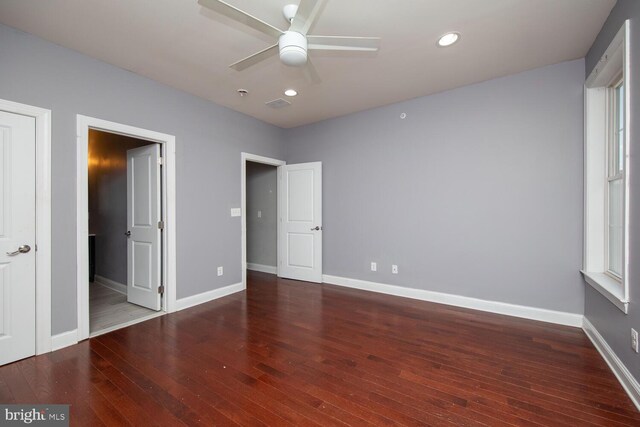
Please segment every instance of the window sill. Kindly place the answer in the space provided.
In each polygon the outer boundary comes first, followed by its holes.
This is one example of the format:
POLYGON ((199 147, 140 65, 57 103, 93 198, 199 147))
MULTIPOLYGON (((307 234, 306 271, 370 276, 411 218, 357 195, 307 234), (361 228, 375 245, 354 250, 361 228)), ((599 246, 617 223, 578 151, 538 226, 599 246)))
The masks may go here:
POLYGON ((628 301, 625 300, 623 291, 622 284, 604 273, 600 272, 589 272, 581 271, 587 283, 599 292, 617 307, 626 314, 628 313, 628 301))

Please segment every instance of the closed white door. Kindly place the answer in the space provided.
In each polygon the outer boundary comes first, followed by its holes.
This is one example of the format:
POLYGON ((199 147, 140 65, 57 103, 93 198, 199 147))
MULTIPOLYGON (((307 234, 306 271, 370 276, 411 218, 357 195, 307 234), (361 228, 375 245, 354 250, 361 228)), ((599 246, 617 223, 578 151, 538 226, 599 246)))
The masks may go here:
POLYGON ((15 361, 35 354, 35 167, 35 119, 15 114, 0 112, 0 365, 15 361))
POLYGON ((160 190, 161 182, 160 147, 158 143, 127 151, 127 231, 128 239, 127 252, 128 258, 127 281, 127 296, 128 302, 143 306, 155 310, 160 310, 161 306, 160 282, 162 277, 161 272, 161 203, 160 190))
POLYGON ((280 225, 279 229, 278 262, 278 273, 279 277, 322 283, 322 165, 319 161, 310 163, 287 165, 278 167, 278 190, 280 225))

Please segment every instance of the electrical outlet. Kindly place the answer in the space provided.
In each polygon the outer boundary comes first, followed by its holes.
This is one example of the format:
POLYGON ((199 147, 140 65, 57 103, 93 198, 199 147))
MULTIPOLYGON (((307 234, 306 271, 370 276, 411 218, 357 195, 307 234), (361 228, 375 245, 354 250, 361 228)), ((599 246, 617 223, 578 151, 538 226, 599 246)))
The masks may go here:
POLYGON ((261 210, 258 210, 257 215, 258 218, 262 218, 262 214, 261 210))
POLYGON ((392 274, 398 274, 398 266, 396 265, 392 265, 392 274))
POLYGON ((371 271, 372 271, 376 272, 377 270, 377 263, 375 262, 371 262, 371 271))
POLYGON ((631 332, 631 345, 633 350, 637 353, 639 352, 638 332, 634 329, 632 327, 631 332))
POLYGON ((221 266, 217 268, 217 276, 222 276, 223 274, 223 267, 221 266))

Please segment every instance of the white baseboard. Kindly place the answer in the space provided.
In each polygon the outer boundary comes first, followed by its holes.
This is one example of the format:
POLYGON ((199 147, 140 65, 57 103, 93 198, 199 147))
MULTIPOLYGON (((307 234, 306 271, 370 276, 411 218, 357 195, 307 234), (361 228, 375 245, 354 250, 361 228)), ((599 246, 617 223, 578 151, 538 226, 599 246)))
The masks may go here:
POLYGON ((242 283, 237 283, 225 287, 212 290, 188 297, 176 300, 176 311, 177 311, 191 307, 217 299, 243 290, 245 289, 242 283))
POLYGON ((330 284, 369 291, 438 303, 506 315, 575 327, 582 327, 583 315, 532 307, 479 299, 457 295, 398 286, 328 275, 323 275, 323 282, 330 284))
POLYGON ((583 323, 583 330, 592 342, 595 347, 599 352, 631 399, 640 412, 640 383, 634 378, 630 372, 593 325, 589 321, 585 316, 583 323))
POLYGON ((106 287, 122 294, 127 295, 127 285, 112 280, 99 275, 95 275, 94 281, 106 287))
POLYGON ((72 330, 51 336, 52 346, 52 351, 55 351, 78 343, 78 336, 77 329, 72 330))
POLYGON ((277 274, 277 270, 276 266, 272 266, 253 263, 247 263, 247 269, 249 270, 267 273, 273 274, 277 274))

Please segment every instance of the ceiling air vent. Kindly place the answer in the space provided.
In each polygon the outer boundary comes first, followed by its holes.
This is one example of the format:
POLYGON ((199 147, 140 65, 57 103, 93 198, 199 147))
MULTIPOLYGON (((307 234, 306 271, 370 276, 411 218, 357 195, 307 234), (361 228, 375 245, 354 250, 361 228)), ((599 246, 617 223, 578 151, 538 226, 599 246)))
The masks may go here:
POLYGON ((291 103, 281 98, 264 103, 266 104, 264 105, 270 106, 269 107, 277 109, 286 107, 287 106, 291 105, 291 103))

